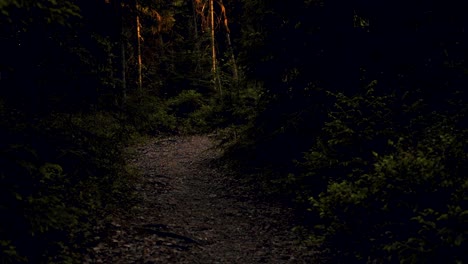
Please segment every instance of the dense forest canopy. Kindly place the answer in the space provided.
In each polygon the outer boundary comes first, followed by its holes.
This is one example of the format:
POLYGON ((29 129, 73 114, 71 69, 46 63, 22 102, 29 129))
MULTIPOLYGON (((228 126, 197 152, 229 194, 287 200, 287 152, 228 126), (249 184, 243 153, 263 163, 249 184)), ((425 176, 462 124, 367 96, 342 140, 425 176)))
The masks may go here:
POLYGON ((319 249, 331 262, 394 263, 466 262, 468 223, 467 133, 468 35, 468 9, 462 0, 401 1, 275 0, 194 0, 190 1, 144 0, 42 0, 34 1, 2 0, 0 6, 0 165, 0 261, 8 263, 29 263, 78 262, 85 246, 93 243, 93 233, 110 211, 132 199, 129 190, 133 173, 125 165, 123 148, 139 135, 159 135, 165 133, 206 133, 222 127, 227 157, 266 191, 287 199, 301 212, 301 229, 306 235, 306 242, 319 249))

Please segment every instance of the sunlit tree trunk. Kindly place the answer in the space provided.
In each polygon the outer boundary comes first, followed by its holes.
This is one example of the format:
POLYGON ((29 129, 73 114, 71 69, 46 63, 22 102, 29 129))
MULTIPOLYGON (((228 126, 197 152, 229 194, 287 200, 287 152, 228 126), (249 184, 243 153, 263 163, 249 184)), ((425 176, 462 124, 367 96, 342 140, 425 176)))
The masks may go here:
POLYGON ((231 40, 230 31, 228 23, 228 20, 225 7, 222 0, 219 0, 219 5, 220 5, 223 17, 223 22, 226 32, 226 39, 229 53, 230 53, 233 77, 234 82, 237 83, 238 81, 238 69, 236 60, 233 49, 231 40))
POLYGON ((212 56, 212 71, 215 75, 217 69, 216 68, 216 58, 215 39, 214 20, 214 9, 213 0, 210 0, 210 22, 211 38, 212 56))
POLYGON ((141 44, 141 39, 142 41, 141 34, 141 29, 140 18, 138 14, 136 16, 137 36, 137 47, 138 73, 138 90, 141 91, 142 89, 142 63, 141 44))
POLYGON ((215 46, 215 36, 214 9, 214 0, 210 0, 210 6, 209 10, 210 14, 210 21, 211 39, 212 59, 212 70, 213 78, 215 89, 216 89, 222 94, 221 84, 220 83, 218 71, 217 66, 216 47, 215 46))

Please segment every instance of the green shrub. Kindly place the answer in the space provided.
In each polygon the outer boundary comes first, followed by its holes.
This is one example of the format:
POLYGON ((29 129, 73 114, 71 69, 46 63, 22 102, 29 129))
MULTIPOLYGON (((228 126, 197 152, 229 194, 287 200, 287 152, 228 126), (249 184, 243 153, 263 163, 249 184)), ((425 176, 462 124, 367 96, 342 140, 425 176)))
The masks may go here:
POLYGON ((349 96, 339 93, 328 93, 335 103, 328 108, 328 116, 315 140, 312 147, 297 164, 299 169, 276 179, 275 183, 282 188, 278 190, 293 195, 300 208, 308 209, 306 215, 312 231, 309 241, 323 248, 332 263, 368 262, 387 263, 417 263, 466 261, 463 252, 467 250, 466 237, 467 223, 467 183, 466 179, 467 133, 463 128, 456 129, 461 115, 448 115, 441 112, 430 111, 423 101, 409 93, 399 94, 385 94, 377 91, 374 81, 360 94, 349 96))
POLYGON ((177 128, 178 132, 187 133, 191 133, 210 132, 213 125, 210 119, 213 115, 215 107, 200 93, 194 90, 184 90, 175 97, 168 99, 167 104, 169 111, 177 120, 177 128))
POLYGON ((31 263, 46 262, 51 263, 60 262, 74 255, 70 247, 77 241, 78 230, 84 230, 79 221, 86 215, 83 209, 69 203, 72 198, 66 190, 70 185, 70 179, 65 175, 62 167, 58 164, 46 163, 41 164, 40 158, 36 150, 29 149, 20 145, 12 145, 1 153, 0 162, 2 166, 0 179, 2 204, 0 205, 2 217, 0 221, 0 242, 1 246, 0 259, 7 262, 26 262, 31 263))
POLYGON ((129 189, 129 175, 126 169, 122 149, 125 140, 123 128, 112 115, 104 113, 84 114, 54 114, 41 120, 35 119, 29 120, 22 116, 6 117, 1 121, 0 160, 0 212, 2 216, 0 220, 0 261, 8 263, 80 263, 80 249, 92 240, 95 226, 115 207, 124 205, 130 200, 129 189))
POLYGON ((128 99, 126 108, 123 114, 125 117, 124 124, 131 130, 135 130, 141 134, 155 134, 167 132, 174 132, 177 127, 177 120, 175 116, 169 113, 167 103, 154 96, 147 94, 145 95, 133 95, 128 99))
POLYGON ((184 90, 176 96, 168 100, 167 104, 173 114, 178 117, 188 117, 192 113, 200 109, 205 103, 203 95, 194 90, 184 90))
POLYGON ((467 131, 455 127, 458 118, 435 112, 421 116, 418 111, 425 107, 420 100, 410 100, 392 95, 377 95, 370 86, 366 94, 350 97, 335 93, 336 102, 313 148, 304 155, 304 161, 300 163, 304 173, 287 175, 285 182, 296 192, 298 201, 309 205, 309 210, 319 223, 314 226, 310 241, 320 245, 329 252, 332 262, 422 263, 445 262, 454 263, 467 261, 464 252, 468 250, 466 238, 468 228, 467 193, 468 182, 466 178, 467 164, 467 131))
POLYGON ((450 134, 438 134, 419 144, 416 149, 409 149, 397 143, 397 149, 394 153, 377 157, 372 170, 357 177, 352 181, 343 179, 331 182, 325 191, 310 200, 313 210, 319 213, 322 224, 316 227, 315 242, 325 243, 337 257, 343 260, 354 260, 363 262, 370 260, 387 263, 462 263, 467 261, 466 253, 468 249, 468 213, 467 204, 468 180, 465 175, 468 168, 465 136, 450 134))
POLYGON ((289 176, 286 189, 296 190, 297 195, 296 200, 302 203, 307 203, 308 196, 318 194, 326 189, 330 181, 351 180, 356 175, 360 175, 369 169, 374 158, 372 152, 383 154, 388 153, 394 150, 394 146, 388 144, 388 142, 397 140, 400 132, 405 130, 405 122, 396 116, 393 108, 399 99, 392 95, 378 95, 374 89, 374 84, 368 86, 364 93, 351 96, 347 96, 341 93, 329 93, 329 100, 335 102, 328 112, 328 117, 310 150, 306 152, 299 165, 302 171, 289 176))

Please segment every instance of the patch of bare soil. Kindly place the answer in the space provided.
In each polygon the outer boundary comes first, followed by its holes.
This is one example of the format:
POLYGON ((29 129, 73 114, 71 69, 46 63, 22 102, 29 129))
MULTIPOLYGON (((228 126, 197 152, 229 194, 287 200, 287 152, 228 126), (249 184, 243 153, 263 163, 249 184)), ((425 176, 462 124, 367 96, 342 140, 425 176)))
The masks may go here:
POLYGON ((291 210, 280 205, 257 199, 253 193, 230 175, 214 165, 222 152, 215 147, 215 140, 205 135, 201 136, 177 137, 152 140, 137 148, 137 154, 132 161, 142 173, 136 188, 141 200, 138 207, 114 217, 107 239, 96 246, 89 257, 88 263, 310 263, 314 263, 313 252, 300 246, 291 230, 291 210))

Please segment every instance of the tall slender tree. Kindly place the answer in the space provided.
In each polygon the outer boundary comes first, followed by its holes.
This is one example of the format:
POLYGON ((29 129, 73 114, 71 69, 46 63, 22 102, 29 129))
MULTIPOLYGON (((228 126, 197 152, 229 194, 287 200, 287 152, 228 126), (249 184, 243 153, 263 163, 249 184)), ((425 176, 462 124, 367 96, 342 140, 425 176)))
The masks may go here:
POLYGON ((138 78, 138 90, 141 92, 143 84, 142 77, 142 70, 143 66, 142 61, 142 41, 141 28, 140 17, 138 13, 138 3, 137 6, 136 22, 137 38, 137 58, 138 78))
POLYGON ((224 27, 228 52, 230 58, 233 77, 234 82, 237 83, 239 78, 238 73, 237 61, 234 52, 231 39, 231 31, 230 31, 228 19, 225 5, 224 5, 222 0, 219 0, 219 4, 221 9, 221 12, 223 23, 222 23, 224 27))
MULTIPOLYGON (((222 0, 193 0, 193 6, 196 14, 199 19, 202 31, 209 32, 210 40, 211 62, 212 80, 215 87, 222 94, 220 75, 218 63, 219 63, 218 58, 219 54, 225 52, 229 55, 232 71, 232 76, 234 81, 238 81, 238 75, 237 62, 233 50, 231 36, 231 32, 229 26, 229 21, 225 5, 222 0), (223 32, 220 36, 218 28, 221 28, 223 32), (224 46, 225 50, 219 48, 219 46, 224 46), (221 35, 223 40, 219 41, 221 35), (224 43, 226 44, 219 44, 224 43)), ((195 22, 199 20, 194 17, 195 22)))

